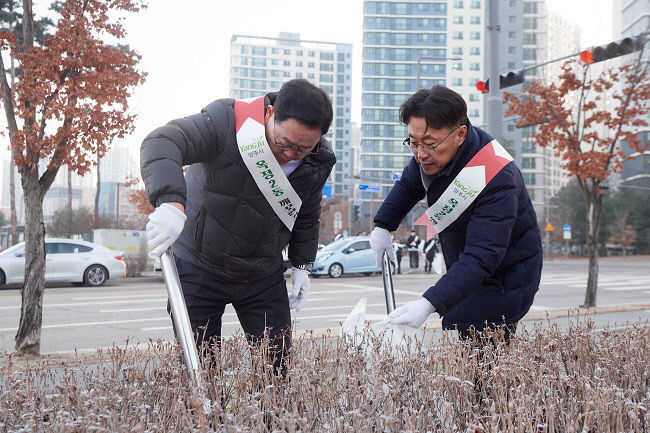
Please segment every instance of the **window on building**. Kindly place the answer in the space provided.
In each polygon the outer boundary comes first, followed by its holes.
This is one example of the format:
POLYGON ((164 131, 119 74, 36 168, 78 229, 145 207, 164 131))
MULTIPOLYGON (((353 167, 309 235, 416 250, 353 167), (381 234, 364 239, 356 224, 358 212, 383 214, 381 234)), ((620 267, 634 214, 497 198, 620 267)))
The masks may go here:
POLYGON ((447 23, 446 18, 434 18, 433 21, 433 27, 438 29, 443 28, 445 28, 447 23))
POLYGON ((470 24, 474 24, 476 25, 481 24, 481 17, 479 16, 471 16, 470 19, 470 24))
POLYGON ((470 67, 469 70, 472 71, 480 71, 480 63, 470 63, 470 67))
POLYGON ((326 60, 333 61, 334 59, 334 53, 328 52, 321 52, 320 55, 320 60, 326 60))
POLYGON ((535 173, 523 173, 523 178, 526 185, 534 185, 536 184, 535 173))
POLYGON ((463 32, 459 31, 454 31, 452 34, 452 39, 457 40, 462 40, 463 38, 463 32))
POLYGON ((459 9, 463 8, 464 7, 463 0, 454 0, 453 7, 459 9))
POLYGON ((411 29, 410 20, 405 18, 395 18, 393 24, 394 22, 394 30, 409 30, 411 29))
POLYGON ((240 65, 248 65, 248 57, 241 57, 240 60, 240 65))
POLYGON ((398 48, 393 50, 393 60, 405 61, 410 59, 410 51, 406 49, 398 48))
POLYGON ((462 78, 452 78, 452 86, 457 86, 459 87, 463 85, 463 81, 462 78))
POLYGON ((524 33, 523 38, 523 45, 537 45, 537 37, 536 39, 537 34, 535 33, 524 33))
POLYGON ((330 63, 321 63, 320 65, 320 69, 321 71, 325 71, 332 72, 334 69, 334 65, 330 63))
POLYGON ((395 10, 395 14, 400 15, 407 15, 409 12, 409 8, 407 3, 395 3, 394 6, 395 10))
POLYGON ((516 66, 514 62, 509 62, 508 65, 508 69, 512 69, 511 70, 516 68, 516 66))
POLYGON ((481 38, 481 33, 479 32, 470 32, 470 40, 480 40, 481 38))
POLYGON ((533 158, 526 157, 522 158, 522 168, 525 169, 535 169, 536 167, 536 159, 534 158, 533 158))
POLYGON ((256 78, 266 78, 266 70, 262 69, 251 69, 251 77, 256 78))
POLYGON ((470 55, 480 55, 480 47, 470 47, 470 55))
POLYGON ((511 54, 515 54, 516 50, 516 48, 511 46, 512 47, 508 47, 508 53, 511 54))
POLYGON ((309 51, 308 54, 309 57, 315 57, 315 51, 309 51))
POLYGON ((523 51, 523 60, 535 60, 537 59, 536 54, 536 50, 534 49, 528 48, 524 48, 523 51))
POLYGON ((288 60, 284 60, 283 63, 284 66, 290 66, 291 64, 292 63, 288 60))
POLYGON ((251 63, 253 67, 254 66, 266 67, 266 59, 262 58, 255 58, 255 57, 251 59, 251 63))
POLYGON ((516 16, 509 16, 508 21, 509 19, 509 23, 516 23, 516 16))
POLYGON ((284 55, 291 55, 291 50, 289 49, 284 49, 284 55))
POLYGON ((523 24, 523 28, 527 30, 532 30, 537 29, 537 18, 525 17, 524 16, 523 24))
POLYGON ((452 50, 452 55, 456 56, 457 55, 463 55, 463 47, 453 47, 452 50))
POLYGON ((457 71, 461 71, 463 70, 462 63, 460 62, 456 62, 452 63, 452 70, 457 71))
POLYGON ((509 132, 513 132, 515 128, 515 126, 511 124, 509 124, 508 126, 507 124, 507 129, 509 132))
POLYGON ((512 39, 516 38, 516 32, 514 31, 510 31, 508 32, 508 36, 511 40, 512 39))
POLYGON ((320 81, 323 82, 333 82, 333 75, 331 74, 320 74, 320 81))
POLYGON ((469 96, 469 101, 472 102, 480 102, 480 100, 479 95, 475 94, 476 93, 471 93, 469 96))
POLYGON ((455 24, 463 24, 463 16, 454 16, 452 21, 454 25, 455 24))
POLYGON ((279 54, 279 49, 277 48, 272 48, 271 51, 272 54, 279 54))
POLYGON ((308 63, 307 67, 310 68, 315 68, 315 63, 313 62, 308 62, 308 63))
POLYGON ((516 4, 517 0, 509 0, 509 6, 512 7, 516 7, 516 4))
POLYGON ((266 55, 266 48, 264 47, 252 47, 252 54, 255 55, 266 55))
POLYGON ((303 56, 303 51, 301 50, 297 50, 296 52, 296 56, 303 56))
POLYGON ((523 10, 525 14, 537 14, 538 12, 537 7, 537 3, 533 2, 524 2, 523 6, 523 10))
POLYGON ((315 78, 315 74, 313 73, 308 73, 308 79, 313 79, 315 78))
POLYGON ((473 109, 468 110, 468 116, 475 119, 480 117, 480 110, 475 108, 473 109))
POLYGON ((248 47, 246 46, 241 46, 240 49, 240 53, 243 54, 248 54, 248 47))
POLYGON ((296 61, 295 64, 296 67, 303 67, 303 62, 301 61, 296 61))
POLYGON ((475 9, 479 9, 481 8, 481 4, 480 0, 472 0, 470 3, 470 8, 475 9))

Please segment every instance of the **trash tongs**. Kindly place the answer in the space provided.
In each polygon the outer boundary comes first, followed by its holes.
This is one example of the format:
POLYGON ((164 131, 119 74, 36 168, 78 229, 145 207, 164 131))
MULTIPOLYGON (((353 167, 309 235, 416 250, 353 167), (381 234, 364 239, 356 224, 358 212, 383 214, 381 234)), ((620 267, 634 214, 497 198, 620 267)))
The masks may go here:
POLYGON ((170 247, 160 257, 163 274, 167 289, 169 301, 172 312, 173 323, 177 339, 182 351, 184 363, 190 374, 192 382, 192 396, 201 399, 204 413, 208 415, 210 407, 210 400, 206 397, 207 393, 203 383, 201 366, 199 359, 195 341, 182 291, 177 269, 173 257, 170 247))
POLYGON ((391 264, 390 260, 386 251, 384 251, 382 258, 382 272, 384 288, 386 302, 387 314, 390 314, 395 308, 395 299, 391 271, 391 264))

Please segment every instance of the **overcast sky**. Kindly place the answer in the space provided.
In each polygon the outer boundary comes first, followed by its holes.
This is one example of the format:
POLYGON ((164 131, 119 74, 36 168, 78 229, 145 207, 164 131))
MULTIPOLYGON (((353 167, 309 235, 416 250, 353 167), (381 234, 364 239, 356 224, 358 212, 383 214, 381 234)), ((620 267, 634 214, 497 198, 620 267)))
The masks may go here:
MULTIPOLYGON (((321 1, 287 0, 266 1, 256 0, 223 1, 211 0, 151 0, 148 9, 126 19, 127 36, 126 42, 143 56, 140 67, 149 74, 146 83, 136 91, 131 103, 131 111, 138 114, 135 133, 126 140, 136 154, 140 142, 154 128, 172 119, 195 113, 214 99, 228 96, 229 85, 230 41, 232 33, 265 36, 275 36, 281 31, 300 33, 303 39, 350 43, 354 44, 352 121, 360 119, 361 53, 362 31, 362 0, 333 0, 321 1)), ((566 19, 581 26, 582 47, 608 42, 611 38, 612 5, 610 0, 546 0, 549 7, 566 19)), ((50 0, 36 0, 35 9, 49 4, 50 0)), ((8 153, 2 146, 3 158, 8 153)))

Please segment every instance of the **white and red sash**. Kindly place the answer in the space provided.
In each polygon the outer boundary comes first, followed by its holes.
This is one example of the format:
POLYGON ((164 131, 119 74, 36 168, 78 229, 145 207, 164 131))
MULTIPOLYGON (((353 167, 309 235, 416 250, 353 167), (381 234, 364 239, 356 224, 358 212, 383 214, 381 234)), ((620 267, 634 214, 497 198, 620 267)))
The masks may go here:
POLYGON ((440 233, 458 218, 471 204, 481 192, 503 167, 513 160, 509 153, 494 139, 483 147, 465 166, 433 205, 427 209, 426 213, 434 227, 436 233, 440 233))
POLYGON ((291 185, 272 152, 266 140, 264 124, 264 96, 235 101, 234 106, 235 123, 237 144, 242 158, 255 182, 273 210, 291 232, 302 203, 300 198, 291 185))

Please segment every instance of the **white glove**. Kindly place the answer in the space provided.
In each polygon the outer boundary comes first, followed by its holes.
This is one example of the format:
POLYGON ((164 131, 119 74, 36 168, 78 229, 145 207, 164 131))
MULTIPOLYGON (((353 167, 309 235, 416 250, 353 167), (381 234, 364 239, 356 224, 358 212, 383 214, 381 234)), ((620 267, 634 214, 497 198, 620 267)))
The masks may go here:
POLYGON ((420 328, 430 314, 435 313, 435 308, 425 297, 417 300, 411 301, 397 308, 388 315, 391 324, 402 325, 406 325, 415 328, 420 328))
POLYGON ((146 226, 149 249, 154 248, 149 254, 150 257, 155 258, 159 257, 176 241, 182 230, 187 217, 181 210, 172 205, 164 202, 162 205, 155 209, 155 211, 149 215, 149 221, 146 226))
POLYGON ((389 231, 379 227, 375 227, 370 234, 370 245, 375 255, 377 267, 381 268, 384 250, 386 251, 390 259, 394 262, 396 262, 393 246, 389 231))
POLYGON ((310 288, 309 271, 292 267, 291 277, 292 283, 292 292, 289 298, 289 303, 290 309, 294 309, 299 312, 306 300, 308 296, 310 288))

